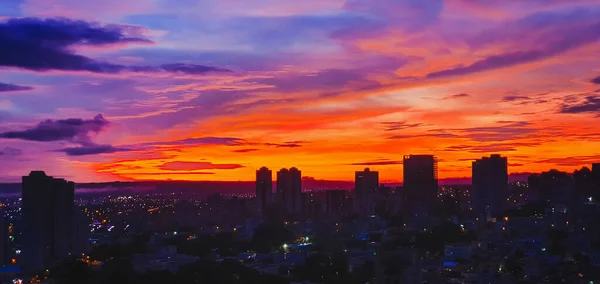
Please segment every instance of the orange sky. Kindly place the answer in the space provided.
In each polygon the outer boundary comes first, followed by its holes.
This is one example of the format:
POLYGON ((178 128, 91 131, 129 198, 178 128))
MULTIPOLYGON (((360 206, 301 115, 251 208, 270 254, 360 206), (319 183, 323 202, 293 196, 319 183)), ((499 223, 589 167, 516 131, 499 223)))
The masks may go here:
POLYGON ((303 5, 296 1, 199 1, 188 8, 148 0, 138 1, 140 5, 122 6, 111 2, 98 6, 91 1, 37 0, 0 15, 0 24, 9 29, 27 25, 13 20, 24 15, 40 21, 40 25, 70 33, 74 42, 57 42, 57 52, 85 57, 87 64, 75 67, 59 63, 41 70, 22 63, 0 63, 0 164, 9 165, 0 171, 0 181, 15 181, 35 168, 78 181, 143 180, 254 180, 255 170, 264 165, 275 171, 284 167, 298 167, 305 176, 330 180, 353 180, 354 171, 368 167, 379 171, 382 182, 401 182, 403 154, 435 154, 439 159, 439 178, 470 177, 471 160, 496 153, 509 157, 509 172, 537 172, 553 168, 569 171, 600 161, 600 51, 600 6, 596 0, 504 2, 381 0, 368 1, 346 0, 319 1, 319 5, 303 5), (42 19, 57 17, 80 19, 106 36, 98 38, 73 32, 78 24, 67 20, 53 24, 42 19), (81 119, 80 126, 71 126, 66 119, 81 119))

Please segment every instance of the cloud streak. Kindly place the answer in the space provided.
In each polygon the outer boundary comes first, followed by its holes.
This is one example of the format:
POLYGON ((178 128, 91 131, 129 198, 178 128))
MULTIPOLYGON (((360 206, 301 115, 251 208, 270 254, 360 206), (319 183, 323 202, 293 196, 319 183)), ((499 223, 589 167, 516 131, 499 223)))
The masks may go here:
POLYGON ((121 152, 132 151, 132 149, 125 148, 115 147, 111 145, 98 145, 92 144, 94 145, 88 145, 77 147, 65 148, 57 151, 59 152, 63 152, 70 156, 85 156, 89 155, 108 154, 112 153, 121 152))
POLYGON ((10 147, 6 147, 2 149, 0 149, 0 157, 12 157, 22 155, 22 150, 15 148, 10 147))
POLYGON ((384 126, 384 131, 393 131, 414 128, 418 127, 422 125, 422 123, 409 123, 405 121, 398 121, 394 122, 384 122, 380 123, 384 126))
POLYGON ((230 170, 237 169, 245 167, 238 164, 217 164, 209 162, 204 162, 182 161, 173 161, 175 162, 170 162, 162 164, 159 168, 162 170, 177 171, 205 170, 230 170))
POLYGON ((33 87, 17 85, 13 84, 4 83, 0 82, 0 92, 6 92, 23 91, 32 90, 33 88, 33 87))
POLYGON ((600 114, 600 95, 589 95, 582 100, 575 103, 566 103, 562 105, 560 109, 560 113, 567 114, 593 113, 600 114))
POLYGON ((0 133, 0 138, 13 139, 18 139, 41 142, 58 141, 67 141, 80 144, 93 144, 89 135, 91 133, 98 133, 104 130, 110 123, 100 114, 91 119, 86 120, 82 119, 46 120, 31 128, 20 131, 11 131, 0 133))

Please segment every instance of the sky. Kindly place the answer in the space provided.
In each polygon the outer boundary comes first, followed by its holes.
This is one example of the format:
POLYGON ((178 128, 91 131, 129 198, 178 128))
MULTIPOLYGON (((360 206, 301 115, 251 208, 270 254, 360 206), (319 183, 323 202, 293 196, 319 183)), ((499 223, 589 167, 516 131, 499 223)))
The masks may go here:
POLYGON ((81 182, 125 180, 254 180, 256 170, 264 165, 274 170, 297 166, 305 176, 330 180, 353 180, 354 171, 367 167, 378 171, 383 182, 401 182, 403 154, 433 154, 439 158, 439 178, 470 177, 472 160, 497 152, 508 157, 510 173, 537 172, 554 168, 568 172, 600 160, 600 0, 568 0, 489 1, 485 0, 177 0, 1 0, 0 5, 0 182, 15 182, 32 170, 44 170, 49 174, 81 182))

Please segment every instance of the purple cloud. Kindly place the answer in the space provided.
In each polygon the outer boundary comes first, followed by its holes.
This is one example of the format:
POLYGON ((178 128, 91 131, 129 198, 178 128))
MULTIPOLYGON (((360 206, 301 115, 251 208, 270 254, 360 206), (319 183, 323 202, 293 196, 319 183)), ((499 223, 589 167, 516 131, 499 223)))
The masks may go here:
POLYGON ((573 166, 588 165, 592 163, 594 163, 600 160, 600 155, 592 155, 590 156, 583 156, 563 157, 546 159, 537 161, 537 163, 548 163, 555 164, 561 166, 573 166))
POLYGON ((125 71, 138 72, 161 72, 182 73, 195 75, 218 71, 223 72, 230 70, 195 64, 165 64, 157 67, 149 66, 128 66, 99 61, 73 53, 71 49, 74 45, 95 46, 104 46, 117 44, 142 43, 147 44, 153 42, 148 39, 140 36, 142 28, 122 25, 106 25, 102 26, 83 21, 74 21, 66 19, 48 19, 44 20, 33 18, 26 18, 22 19, 12 19, 0 24, 0 66, 21 68, 38 71, 56 70, 75 71, 86 71, 100 73, 117 73, 125 71))
POLYGON ((138 173, 136 172, 137 175, 212 175, 216 173, 212 172, 206 172, 188 171, 173 171, 169 172, 142 172, 138 173))
POLYGON ((393 121, 391 122, 384 122, 380 123, 384 126, 385 129, 383 130, 388 131, 402 130, 405 129, 414 128, 418 127, 422 125, 422 123, 409 123, 405 121, 393 121))
POLYGON ((216 164, 209 162, 203 162, 181 161, 174 162, 169 162, 162 164, 159 168, 163 170, 178 171, 204 170, 229 170, 234 169, 243 168, 244 166, 237 164, 216 164))
POLYGON ((551 57, 597 41, 600 37, 600 23, 597 19, 597 15, 585 10, 577 10, 569 14, 542 13, 526 18, 498 31, 488 31, 478 38, 474 39, 472 44, 476 48, 502 39, 513 38, 517 42, 522 35, 519 31, 527 31, 536 32, 540 30, 545 31, 536 38, 537 45, 528 49, 493 55, 466 66, 461 66, 430 73, 425 77, 430 78, 438 78, 450 76, 460 76, 533 62, 551 57))
POLYGON ((444 149, 444 151, 455 152, 483 153, 498 152, 509 152, 516 151, 518 147, 533 147, 541 145, 541 143, 537 143, 533 142, 531 143, 527 143, 523 142, 523 143, 518 142, 516 143, 495 143, 484 145, 457 145, 448 147, 444 149))
POLYGON ((13 84, 4 83, 0 82, 0 92, 22 91, 31 90, 33 89, 33 87, 17 85, 13 84))
POLYGON ((142 146, 166 146, 189 145, 222 145, 233 146, 240 145, 244 144, 244 140, 240 138, 230 137, 200 137, 196 138, 189 138, 180 140, 161 142, 157 142, 143 143, 142 146))
POLYGON ((231 152, 240 153, 245 153, 259 151, 259 149, 254 148, 250 148, 248 149, 240 149, 234 150, 231 152))
POLYGON ((462 93, 453 95, 449 96, 443 98, 445 99, 459 99, 463 98, 470 97, 470 95, 466 93, 462 93))
POLYGON ((84 145, 85 144, 93 144, 89 136, 89 133, 98 133, 105 129, 110 123, 100 114, 92 119, 87 120, 79 119, 75 119, 53 120, 49 119, 39 123, 37 126, 21 131, 12 131, 0 133, 0 138, 13 139, 20 139, 24 140, 45 142, 52 141, 67 141, 84 145))
POLYGON ((11 156, 18 156, 22 154, 22 150, 14 148, 8 147, 3 148, 5 149, 0 149, 0 156, 8 157, 11 156))
POLYGON ((598 77, 597 77, 591 80, 592 83, 600 85, 600 76, 598 77))
POLYGON ((118 152, 131 151, 131 149, 115 147, 111 145, 83 145, 85 146, 77 147, 65 148, 57 151, 59 152, 63 152, 70 156, 79 156, 92 155, 112 153, 118 152))
POLYGON ((526 100, 530 100, 530 98, 526 96, 506 96, 504 97, 503 97, 502 101, 506 102, 521 101, 526 100))
POLYGON ((82 21, 74 21, 66 19, 51 19, 43 20, 33 18, 13 19, 0 24, 0 66, 24 68, 38 71, 51 70, 83 70, 95 72, 119 72, 124 66, 107 63, 98 62, 89 58, 71 53, 68 48, 77 44, 82 45, 99 46, 123 43, 150 43, 148 39, 137 37, 130 37, 124 34, 122 26, 98 26, 82 21))
POLYGON ((583 101, 575 102, 577 103, 566 103, 561 106, 560 113, 572 114, 583 113, 600 113, 600 95, 591 95, 585 97, 583 101))
POLYGON ((420 137, 425 137, 444 138, 455 138, 459 136, 451 133, 431 133, 429 134, 425 134, 407 135, 396 135, 386 138, 389 139, 408 139, 420 137))
POLYGON ((193 74, 196 75, 203 74, 209 72, 231 72, 231 70, 202 65, 192 64, 174 63, 176 64, 165 64, 160 66, 160 69, 164 70, 168 72, 177 73, 193 74))
POLYGON ((270 146, 274 146, 278 148, 294 148, 301 147, 307 142, 305 141, 285 141, 287 142, 279 143, 266 143, 263 145, 270 146))

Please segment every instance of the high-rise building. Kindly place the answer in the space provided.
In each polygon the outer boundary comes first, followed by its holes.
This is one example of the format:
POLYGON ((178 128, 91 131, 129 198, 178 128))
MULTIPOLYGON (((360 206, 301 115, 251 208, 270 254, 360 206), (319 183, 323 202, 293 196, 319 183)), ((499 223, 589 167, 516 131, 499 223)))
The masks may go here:
POLYGON ((289 169, 281 169, 277 174, 277 192, 278 202, 285 210, 289 214, 296 214, 301 211, 302 197, 302 182, 301 171, 294 167, 289 169))
POLYGON ((542 172, 541 174, 536 174, 530 175, 528 179, 530 191, 537 196, 537 199, 548 202, 552 205, 562 205, 567 206, 571 205, 573 193, 573 178, 569 173, 556 170, 555 168, 546 172, 542 172))
POLYGON ((479 214, 484 213, 494 215, 501 213, 505 209, 504 205, 507 197, 508 185, 508 167, 507 158, 493 153, 490 157, 484 157, 472 162, 472 190, 471 194, 473 211, 479 214))
POLYGON ((258 212, 262 215, 265 214, 268 205, 271 201, 272 195, 272 171, 265 167, 263 167, 256 171, 256 200, 258 212))
POLYGON ((342 190, 326 190, 326 214, 327 216, 335 219, 340 218, 347 214, 351 212, 351 200, 349 196, 349 192, 342 190))
POLYGON ((32 272, 41 270, 50 266, 56 261, 68 256, 72 248, 70 243, 72 231, 74 207, 74 183, 48 176, 42 171, 32 171, 28 176, 24 176, 22 180, 22 209, 23 231, 23 270, 32 272))
POLYGON ((5 211, 0 209, 0 267, 6 265, 10 263, 9 258, 10 260, 11 245, 9 239, 9 222, 5 216, 5 211))
POLYGON ((354 203, 355 211, 360 214, 373 214, 374 208, 374 201, 377 190, 379 186, 379 173, 376 171, 371 171, 368 167, 363 171, 355 171, 355 182, 354 203))
POLYGON ((600 195, 600 163, 593 163, 592 166, 592 170, 593 182, 594 186, 593 188, 594 192, 596 195, 600 195))
POLYGON ((89 218, 85 212, 81 210, 74 210, 73 224, 70 243, 71 247, 70 251, 72 255, 79 255, 82 253, 88 253, 91 249, 89 242, 90 227, 89 226, 90 222, 89 218))
POLYGON ((424 207, 431 207, 437 198, 438 188, 438 176, 437 159, 432 155, 406 155, 403 160, 403 182, 404 190, 406 190, 407 202, 408 204, 419 205, 424 205, 424 207))
POLYGON ((595 184, 593 173, 588 167, 582 167, 582 168, 573 172, 573 196, 577 202, 583 202, 597 200, 598 196, 598 192, 594 190, 594 182, 595 184), (588 199, 591 197, 591 200, 588 199))

